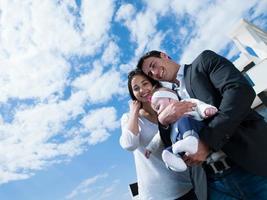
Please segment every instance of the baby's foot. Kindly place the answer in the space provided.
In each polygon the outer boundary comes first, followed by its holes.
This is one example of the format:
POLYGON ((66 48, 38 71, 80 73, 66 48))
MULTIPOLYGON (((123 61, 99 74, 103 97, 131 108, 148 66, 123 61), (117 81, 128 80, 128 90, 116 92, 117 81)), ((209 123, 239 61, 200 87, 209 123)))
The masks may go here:
POLYGON ((183 139, 178 141, 172 145, 172 150, 174 154, 177 154, 181 152, 187 152, 185 153, 189 155, 191 154, 195 154, 197 152, 198 148, 198 139, 196 137, 192 136, 187 136, 187 137, 183 139))
POLYGON ((166 150, 165 149, 162 153, 162 158, 166 165, 172 170, 177 172, 181 172, 186 170, 187 168, 187 167, 185 163, 182 158, 177 156, 170 152, 166 150))

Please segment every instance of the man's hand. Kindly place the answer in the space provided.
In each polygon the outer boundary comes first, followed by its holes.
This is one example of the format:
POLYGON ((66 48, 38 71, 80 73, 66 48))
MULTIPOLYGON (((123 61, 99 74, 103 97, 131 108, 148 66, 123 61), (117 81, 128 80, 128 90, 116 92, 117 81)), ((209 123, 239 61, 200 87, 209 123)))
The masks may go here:
POLYGON ((159 114, 158 119, 161 124, 166 126, 176 121, 183 115, 187 112, 191 112, 196 105, 196 104, 189 102, 180 102, 176 101, 171 103, 159 114))
POLYGON ((200 140, 199 139, 198 148, 198 149, 196 153, 191 155, 185 155, 183 158, 186 164, 190 166, 194 165, 198 165, 200 164, 207 159, 208 154, 209 156, 210 151, 208 146, 200 140))

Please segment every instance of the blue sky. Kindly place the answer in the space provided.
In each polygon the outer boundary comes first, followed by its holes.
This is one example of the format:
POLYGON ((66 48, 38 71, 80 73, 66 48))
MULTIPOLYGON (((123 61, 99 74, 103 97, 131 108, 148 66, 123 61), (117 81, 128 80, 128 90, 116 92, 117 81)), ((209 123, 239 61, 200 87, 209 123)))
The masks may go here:
POLYGON ((0 4, 0 196, 0 200, 57 200, 72 199, 79 200, 102 199, 112 200, 117 199, 123 200, 130 199, 127 184, 136 181, 135 169, 131 153, 124 151, 119 145, 121 115, 128 110, 127 72, 135 67, 138 57, 147 51, 154 49, 162 50, 181 63, 190 63, 203 49, 211 49, 233 60, 238 57, 239 52, 227 35, 240 19, 244 18, 267 31, 267 0, 233 0, 217 1, 205 0, 201 1, 187 0, 120 1, 104 0, 72 1, 68 0, 48 0, 44 1, 30 0, 25 1, 17 0, 2 0, 0 4))

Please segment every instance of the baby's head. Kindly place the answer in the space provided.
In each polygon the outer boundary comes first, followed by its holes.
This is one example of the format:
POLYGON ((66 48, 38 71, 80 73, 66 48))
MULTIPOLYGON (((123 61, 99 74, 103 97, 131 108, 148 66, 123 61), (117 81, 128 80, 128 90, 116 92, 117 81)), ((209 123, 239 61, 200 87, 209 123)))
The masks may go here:
POLYGON ((151 105, 153 109, 154 110, 159 114, 173 101, 175 100, 178 101, 178 98, 175 92, 167 88, 162 87, 157 89, 156 89, 153 94, 151 98, 151 105))

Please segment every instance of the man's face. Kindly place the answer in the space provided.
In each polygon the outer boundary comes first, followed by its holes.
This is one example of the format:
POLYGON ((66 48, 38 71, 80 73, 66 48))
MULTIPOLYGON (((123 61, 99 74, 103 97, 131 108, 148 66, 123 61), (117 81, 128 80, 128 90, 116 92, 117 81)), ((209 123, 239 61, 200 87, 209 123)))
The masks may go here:
POLYGON ((163 53, 161 53, 161 57, 149 57, 144 60, 142 67, 143 72, 147 75, 156 80, 162 81, 175 82, 179 65, 174 62, 170 59, 169 59, 167 55, 163 53))

